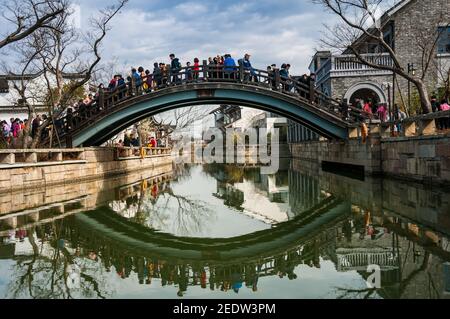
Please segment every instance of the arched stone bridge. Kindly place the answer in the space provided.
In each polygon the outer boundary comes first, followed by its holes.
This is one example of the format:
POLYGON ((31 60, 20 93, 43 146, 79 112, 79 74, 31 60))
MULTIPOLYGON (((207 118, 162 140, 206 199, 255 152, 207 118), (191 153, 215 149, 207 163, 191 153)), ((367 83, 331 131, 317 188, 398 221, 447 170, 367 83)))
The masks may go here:
MULTIPOLYGON (((220 67, 208 67, 205 63, 198 72, 188 68, 184 68, 163 78, 158 87, 146 90, 142 85, 137 85, 133 80, 115 91, 101 90, 98 98, 91 107, 74 113, 73 115, 55 119, 58 134, 54 134, 52 144, 60 143, 69 146, 95 146, 100 145, 133 124, 145 118, 162 112, 187 106, 221 104, 229 104, 250 107, 272 112, 296 121, 322 136, 333 139, 348 139, 350 129, 355 128, 360 120, 365 118, 363 112, 350 107, 346 110, 342 110, 338 102, 315 90, 313 80, 309 85, 293 79, 280 77, 279 71, 271 72, 254 70, 254 77, 240 66, 231 71, 220 67)), ((49 139, 43 143, 49 145, 49 139)))

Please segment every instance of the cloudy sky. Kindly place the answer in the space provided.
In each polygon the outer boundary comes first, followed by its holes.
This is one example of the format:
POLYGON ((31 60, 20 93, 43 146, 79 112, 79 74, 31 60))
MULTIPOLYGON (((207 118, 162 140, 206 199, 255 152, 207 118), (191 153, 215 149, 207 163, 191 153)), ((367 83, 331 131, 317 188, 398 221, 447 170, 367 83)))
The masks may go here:
MULTIPOLYGON (((130 0, 121 14, 114 19, 112 28, 104 42, 103 51, 104 62, 114 62, 115 71, 123 72, 133 66, 143 66, 150 69, 154 62, 169 62, 168 55, 173 52, 180 57, 183 64, 197 57, 201 60, 220 54, 231 53, 237 60, 247 53, 251 53, 254 67, 265 69, 270 64, 291 63, 293 74, 302 74, 307 72, 310 61, 315 51, 320 45, 319 41, 325 23, 330 25, 337 21, 336 17, 326 11, 319 5, 313 4, 311 0, 249 0, 245 1, 231 0, 193 0, 189 1, 175 0, 130 0)), ((86 30, 90 19, 100 11, 118 0, 72 0, 77 13, 74 18, 82 30, 86 30)), ((0 17, 0 35, 8 31, 8 24, 0 17)), ((390 5, 399 0, 384 0, 390 5)))
MULTIPOLYGON (((324 12, 321 7, 312 4, 310 0, 249 0, 245 1, 229 0, 225 1, 205 0, 182 1, 178 0, 131 0, 116 21, 104 45, 105 57, 109 60, 114 60, 127 67, 141 65, 148 68, 156 61, 167 62, 169 53, 173 52, 181 58, 182 62, 191 61, 196 57, 202 59, 219 54, 230 53, 236 58, 240 58, 247 52, 252 54, 253 65, 261 69, 273 63, 279 65, 284 62, 292 64, 294 73, 306 72, 315 48, 319 45, 318 40, 323 21, 330 22, 334 17, 324 12)), ((112 2, 101 0, 74 0, 80 5, 81 27, 99 9, 112 2)))

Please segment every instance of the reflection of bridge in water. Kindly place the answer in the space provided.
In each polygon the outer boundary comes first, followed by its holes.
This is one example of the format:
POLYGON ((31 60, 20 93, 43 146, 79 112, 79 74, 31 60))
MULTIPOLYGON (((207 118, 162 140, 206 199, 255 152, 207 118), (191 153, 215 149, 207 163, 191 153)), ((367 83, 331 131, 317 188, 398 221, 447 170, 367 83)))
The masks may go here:
POLYGON ((94 212, 74 216, 75 220, 92 231, 106 239, 113 240, 119 246, 126 247, 129 251, 141 254, 147 254, 160 257, 166 260, 174 259, 189 262, 201 261, 208 263, 218 262, 225 264, 272 256, 280 251, 285 251, 298 245, 302 240, 306 240, 315 234, 321 233, 325 229, 332 226, 349 212, 350 206, 346 203, 335 199, 331 197, 311 209, 295 219, 287 222, 278 224, 273 228, 238 237, 221 239, 211 239, 179 237, 158 232, 128 220, 128 219, 113 213, 108 209, 104 208, 94 212))
MULTIPOLYGON (((362 214, 343 199, 339 199, 322 189, 320 181, 308 179, 307 175, 290 171, 289 176, 290 202, 298 217, 278 225, 272 229, 234 238, 214 240, 178 237, 157 232, 135 223, 114 213, 103 204, 118 199, 125 200, 138 194, 144 189, 151 190, 151 185, 168 182, 171 175, 148 178, 146 183, 131 180, 115 192, 107 191, 110 196, 98 196, 95 202, 101 205, 99 209, 90 213, 74 214, 62 220, 63 215, 83 209, 80 205, 92 205, 88 195, 64 202, 58 206, 52 204, 3 216, 1 237, 7 236, 12 228, 4 223, 7 218, 17 217, 18 229, 28 229, 28 237, 36 232, 36 236, 60 254, 41 256, 15 256, 11 245, 2 248, 1 258, 10 258, 23 261, 34 258, 46 260, 62 254, 64 258, 52 261, 63 268, 65 260, 70 264, 96 263, 108 271, 115 271, 121 278, 129 278, 134 272, 141 283, 151 283, 155 278, 163 285, 178 285, 181 294, 190 286, 199 286, 226 291, 244 285, 253 290, 258 289, 258 279, 267 276, 278 276, 296 280, 298 270, 294 271, 298 265, 321 267, 321 258, 331 261, 339 272, 356 271, 364 278, 368 278, 367 266, 372 263, 381 266, 383 287, 379 293, 383 296, 397 296, 408 295, 408 290, 417 282, 420 286, 424 266, 435 267, 440 265, 437 258, 430 259, 431 254, 440 258, 443 262, 450 261, 450 253, 437 243, 445 242, 445 238, 439 236, 432 242, 432 234, 428 229, 413 234, 407 221, 391 217, 362 214), (38 211, 40 222, 23 219, 28 213, 35 215, 38 211), (58 218, 47 218, 50 211, 58 218), (413 242, 417 248, 408 248, 413 242)), ((433 282, 439 290, 443 272, 437 272, 433 282)), ((100 278, 90 276, 90 282, 97 282, 100 278)))

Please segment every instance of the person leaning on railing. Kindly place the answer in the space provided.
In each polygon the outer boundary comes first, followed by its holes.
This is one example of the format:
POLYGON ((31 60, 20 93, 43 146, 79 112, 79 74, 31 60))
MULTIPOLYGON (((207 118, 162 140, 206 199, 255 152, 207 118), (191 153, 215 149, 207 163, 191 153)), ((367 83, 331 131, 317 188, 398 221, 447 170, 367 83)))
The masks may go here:
POLYGON ((251 64, 250 59, 251 55, 249 54, 245 54, 243 59, 240 59, 239 61, 239 65, 242 66, 244 73, 244 78, 243 80, 248 82, 251 81, 258 82, 258 79, 255 71, 251 64))
POLYGON ((191 65, 191 63, 189 62, 187 62, 186 67, 185 77, 188 82, 192 82, 194 78, 193 75, 193 71, 191 65))
POLYGON ((195 58, 194 61, 193 72, 193 76, 194 80, 198 80, 199 78, 200 66, 200 62, 198 58, 195 58))
POLYGON ((153 74, 151 74, 149 70, 146 70, 145 72, 145 76, 143 80, 144 80, 144 84, 143 86, 145 93, 149 93, 152 91, 153 85, 153 74))
POLYGON ((226 54, 225 56, 224 65, 224 71, 225 79, 230 79, 234 80, 235 78, 236 63, 235 61, 230 54, 226 54))
POLYGON ((153 75, 154 87, 155 89, 159 88, 162 84, 162 77, 163 79, 162 71, 158 63, 154 63, 153 75))
POLYGON ((344 98, 340 104, 340 110, 339 110, 342 116, 342 118, 344 121, 348 120, 349 114, 349 109, 348 100, 344 98))
MULTIPOLYGON (((443 130, 450 129, 450 117, 448 116, 445 117, 441 119, 442 127, 443 130)), ((444 99, 443 99, 440 106, 440 111, 443 112, 450 111, 450 105, 448 104, 448 100, 444 99)))
POLYGON ((170 69, 172 77, 172 83, 175 84, 179 84, 180 82, 179 74, 182 68, 181 64, 178 58, 175 57, 175 54, 171 53, 173 54, 170 54, 171 65, 170 69))

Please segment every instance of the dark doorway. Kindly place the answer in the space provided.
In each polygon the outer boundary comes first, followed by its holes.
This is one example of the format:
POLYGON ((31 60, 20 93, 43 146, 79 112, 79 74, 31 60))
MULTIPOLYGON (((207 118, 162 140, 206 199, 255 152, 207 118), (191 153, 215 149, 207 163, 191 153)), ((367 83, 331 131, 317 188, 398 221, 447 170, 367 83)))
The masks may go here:
POLYGON ((371 101, 373 105, 376 105, 380 103, 380 98, 376 92, 370 89, 366 88, 358 90, 351 96, 350 100, 350 104, 355 105, 355 102, 357 99, 362 100, 365 102, 371 101))

